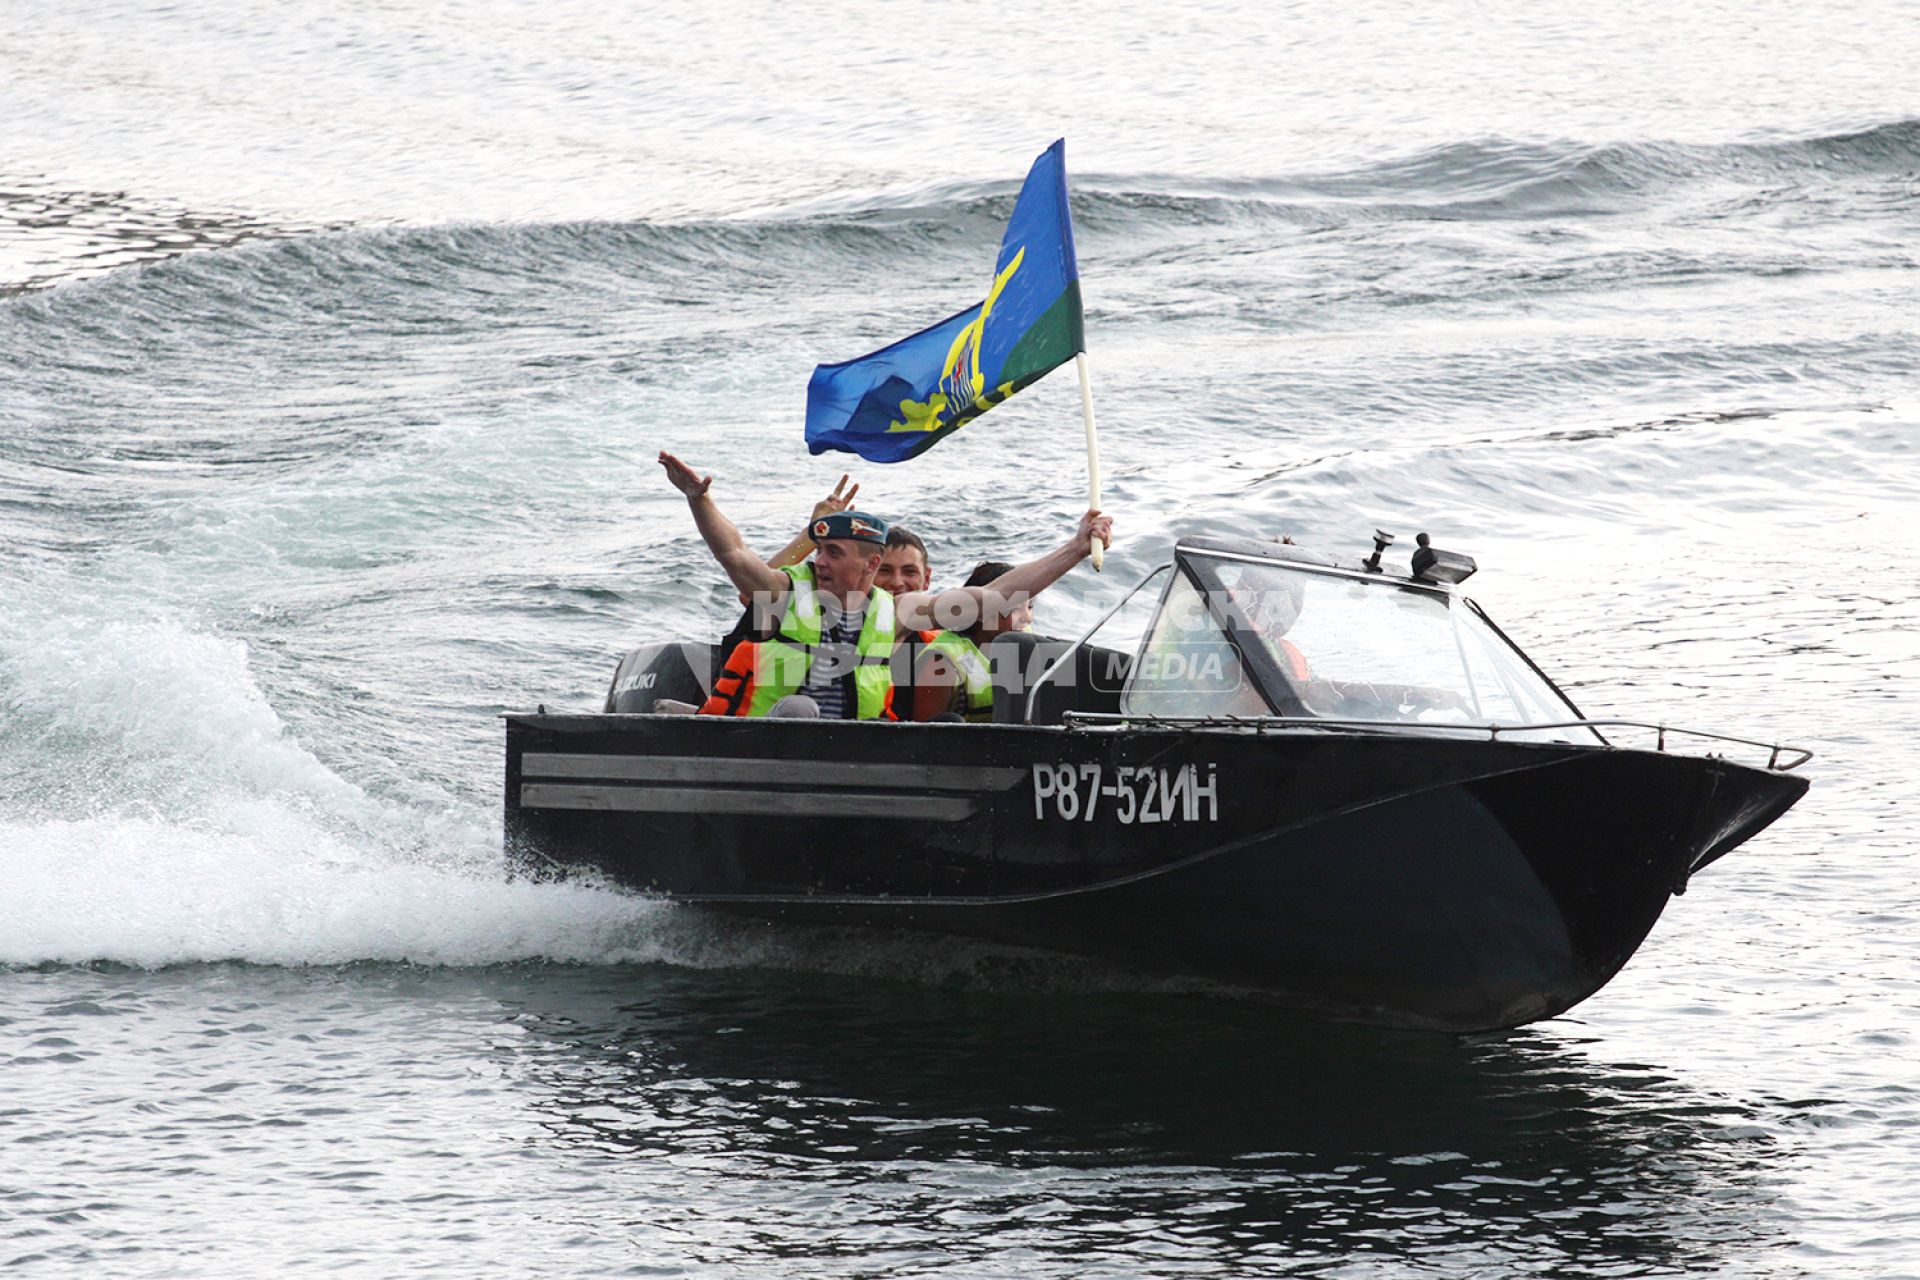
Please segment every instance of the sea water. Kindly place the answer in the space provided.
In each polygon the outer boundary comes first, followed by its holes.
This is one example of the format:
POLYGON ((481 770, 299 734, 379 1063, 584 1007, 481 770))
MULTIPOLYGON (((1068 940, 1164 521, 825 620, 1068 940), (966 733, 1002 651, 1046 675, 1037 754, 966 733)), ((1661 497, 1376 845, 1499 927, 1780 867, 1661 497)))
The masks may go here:
POLYGON ((1909 4, 859 5, 152 5, 11 0, 0 45, 0 1260, 19 1274, 1351 1276, 1920 1276, 1920 931, 1914 804, 1920 718, 1920 17, 1909 4), (595 884, 515 880, 500 855, 501 711, 597 708, 618 653, 642 640, 717 635, 734 606, 653 454, 686 456, 754 546, 774 550, 846 469, 864 505, 923 534, 937 583, 1058 545, 1087 501, 1077 388, 1047 380, 908 466, 805 455, 799 426, 808 371, 897 339, 978 299, 1025 165, 1066 135, 1114 550, 1040 599, 1040 626, 1071 634, 1190 533, 1279 534, 1351 556, 1379 526, 1477 556, 1471 592, 1589 713, 1724 729, 1811 747, 1811 794, 1776 826, 1697 878, 1617 981, 1567 1015, 1513 1033, 1456 1039, 1297 1023, 1258 1006, 1002 947, 708 921, 595 884))

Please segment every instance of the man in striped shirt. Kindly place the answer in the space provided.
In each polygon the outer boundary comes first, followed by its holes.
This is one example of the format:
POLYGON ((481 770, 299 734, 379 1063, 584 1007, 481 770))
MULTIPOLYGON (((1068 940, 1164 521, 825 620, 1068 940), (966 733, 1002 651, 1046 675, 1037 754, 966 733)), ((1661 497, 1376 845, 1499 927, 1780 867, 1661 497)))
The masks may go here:
MULTIPOLYGON (((849 663, 871 602, 885 540, 885 523, 879 523, 879 541, 847 536, 840 524, 852 512, 829 518, 832 535, 817 539, 812 574, 822 607, 820 657, 810 665, 803 688, 820 706, 824 718, 852 718, 858 711, 847 694, 849 663)), ((1010 570, 991 586, 911 592, 891 601, 897 627, 915 630, 966 628, 985 617, 1007 617, 1021 598, 1030 599, 1088 557, 1091 538, 1111 546, 1112 518, 1091 510, 1081 517, 1075 532, 1054 551, 1010 570)), ((658 458, 671 484, 688 499, 690 511, 707 547, 738 590, 748 596, 759 628, 769 635, 784 617, 793 579, 748 549, 737 527, 720 512, 709 493, 714 478, 701 475, 664 450, 658 458)))
POLYGON ((822 628, 822 641, 800 692, 814 701, 820 719, 854 718, 849 709, 846 676, 858 661, 856 643, 863 627, 867 601, 861 600, 858 612, 847 606, 836 610, 823 600, 825 611, 834 619, 822 628))

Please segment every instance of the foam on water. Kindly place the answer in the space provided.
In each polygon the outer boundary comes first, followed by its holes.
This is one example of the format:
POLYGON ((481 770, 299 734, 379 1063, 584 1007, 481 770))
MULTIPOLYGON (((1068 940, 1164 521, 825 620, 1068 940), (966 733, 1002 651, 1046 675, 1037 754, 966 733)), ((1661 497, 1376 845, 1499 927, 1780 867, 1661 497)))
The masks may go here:
POLYGON ((163 617, 101 619, 74 608, 62 613, 14 612, 0 627, 0 687, 6 719, 0 755, 8 780, 0 843, 9 889, 0 899, 0 964, 109 961, 148 966, 235 959, 263 963, 330 964, 373 959, 464 965, 530 958, 601 960, 642 954, 647 922, 660 908, 625 895, 588 887, 507 880, 496 825, 465 806, 377 795, 338 774, 290 734, 251 674, 246 642, 163 617))
POLYGON ((0 906, 0 964, 115 962, 145 967, 232 960, 281 965, 333 965, 370 960, 465 966, 534 959, 603 963, 663 957, 647 937, 662 906, 616 892, 583 886, 505 881, 500 875, 423 865, 343 839, 297 809, 262 801, 229 801, 206 823, 175 823, 130 816, 0 826, 0 855, 9 867, 10 892, 0 906))
MULTIPOLYGON (((25 718, 43 742, 55 743, 59 756, 40 765, 111 762, 118 770, 151 770, 138 787, 129 787, 126 774, 100 776, 93 803, 111 805, 132 801, 175 814, 211 792, 279 795, 342 808, 364 799, 364 792, 339 778, 292 738, 249 674, 247 644, 239 639, 193 631, 178 621, 156 618, 140 621, 67 615, 28 625, 11 621, 0 634, 9 715, 25 718)), ((17 750, 20 727, 8 733, 17 750)))

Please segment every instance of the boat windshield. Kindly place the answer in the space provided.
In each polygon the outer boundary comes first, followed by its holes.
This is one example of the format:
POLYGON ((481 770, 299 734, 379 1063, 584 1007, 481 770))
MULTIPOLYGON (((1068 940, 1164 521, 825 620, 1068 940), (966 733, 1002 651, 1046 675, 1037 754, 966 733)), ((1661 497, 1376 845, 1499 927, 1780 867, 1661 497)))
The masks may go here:
MULTIPOLYGON (((1122 703, 1128 714, 1171 716, 1277 716, 1372 721, 1437 727, 1538 724, 1579 720, 1579 713, 1475 610, 1446 592, 1301 566, 1238 560, 1188 552, 1144 641, 1122 703)), ((1590 729, 1525 731, 1514 737, 1593 742, 1597 737, 1590 729)))

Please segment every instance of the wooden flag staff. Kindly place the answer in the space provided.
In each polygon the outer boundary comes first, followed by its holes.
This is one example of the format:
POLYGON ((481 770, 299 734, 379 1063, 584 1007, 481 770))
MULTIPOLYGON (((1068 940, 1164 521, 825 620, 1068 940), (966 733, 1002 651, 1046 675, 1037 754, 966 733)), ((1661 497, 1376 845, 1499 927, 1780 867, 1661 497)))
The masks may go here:
MULTIPOLYGON (((1101 481, 1097 438, 1088 364, 1086 355, 1084 351, 1075 354, 1086 434, 1089 475, 1089 509, 1098 510, 1101 506, 1101 481)), ((1102 570, 1103 548, 1098 535, 1091 539, 1091 560, 1096 571, 1102 570)))

